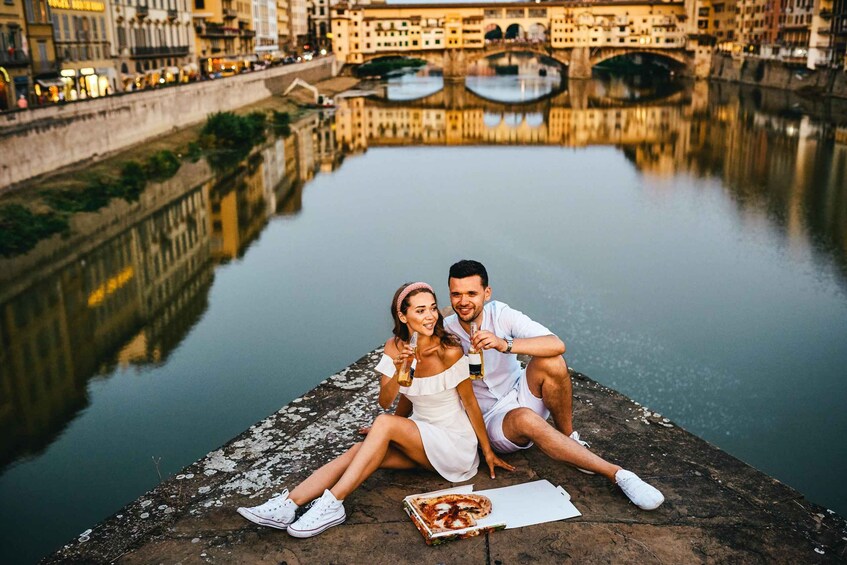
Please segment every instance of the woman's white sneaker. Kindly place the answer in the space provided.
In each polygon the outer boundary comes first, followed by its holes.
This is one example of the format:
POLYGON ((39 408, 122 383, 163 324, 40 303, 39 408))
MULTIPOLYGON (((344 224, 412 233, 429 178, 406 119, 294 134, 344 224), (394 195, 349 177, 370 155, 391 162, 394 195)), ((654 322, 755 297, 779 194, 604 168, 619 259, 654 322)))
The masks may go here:
POLYGON ((346 520, 346 514, 343 505, 343 501, 338 501, 328 489, 296 522, 287 527, 287 531, 291 536, 299 538, 307 538, 315 536, 334 526, 341 524, 346 520))
POLYGON ((659 490, 650 485, 641 479, 635 474, 629 471, 621 469, 615 475, 615 480, 617 484, 628 498, 637 506, 643 510, 653 510, 659 507, 664 501, 664 497, 659 490))
POLYGON ((296 512, 298 505, 288 498, 288 490, 286 489, 278 496, 272 498, 261 505, 253 507, 238 507, 237 512, 246 519, 256 524, 281 529, 286 529, 290 524, 294 522, 296 512))

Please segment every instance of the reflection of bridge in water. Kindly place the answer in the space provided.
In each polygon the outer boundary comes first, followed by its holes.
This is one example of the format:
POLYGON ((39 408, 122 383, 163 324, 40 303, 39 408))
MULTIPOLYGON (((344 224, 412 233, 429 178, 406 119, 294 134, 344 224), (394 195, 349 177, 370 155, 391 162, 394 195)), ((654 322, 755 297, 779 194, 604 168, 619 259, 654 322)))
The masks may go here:
POLYGON ((688 96, 681 86, 664 95, 645 96, 637 105, 615 96, 615 89, 596 81, 580 81, 541 99, 520 103, 504 103, 485 98, 458 83, 447 82, 442 90, 414 100, 393 101, 378 97, 346 99, 340 102, 336 115, 336 133, 339 143, 351 148, 413 144, 436 145, 553 145, 574 146, 597 145, 630 145, 668 143, 674 141, 688 96))

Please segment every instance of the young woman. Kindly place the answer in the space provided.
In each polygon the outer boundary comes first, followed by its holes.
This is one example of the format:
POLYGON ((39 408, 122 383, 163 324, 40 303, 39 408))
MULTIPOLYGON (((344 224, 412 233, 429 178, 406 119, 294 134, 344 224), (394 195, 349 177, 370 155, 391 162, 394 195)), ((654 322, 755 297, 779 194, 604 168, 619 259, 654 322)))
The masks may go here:
POLYGON ((477 450, 480 446, 493 479, 495 467, 514 469, 493 453, 469 377, 468 364, 457 338, 445 331, 434 291, 429 284, 418 282, 404 285, 397 290, 392 301, 391 311, 394 322, 393 337, 386 342, 383 356, 376 369, 381 375, 379 402, 384 409, 390 407, 399 393, 403 402, 411 402, 414 414, 409 418, 385 414, 378 416, 365 440, 356 444, 341 456, 320 468, 294 489, 255 507, 238 509, 239 514, 254 523, 287 530, 290 535, 300 538, 312 537, 347 520, 342 501, 377 469, 409 469, 422 467, 436 472, 451 482, 463 481, 475 476, 479 463, 477 450), (417 363, 414 379, 409 387, 401 387, 395 378, 402 364, 414 357, 417 363), (315 499, 315 503, 295 522, 295 513, 298 507, 315 499), (418 332, 417 350, 408 345, 412 332, 418 332))

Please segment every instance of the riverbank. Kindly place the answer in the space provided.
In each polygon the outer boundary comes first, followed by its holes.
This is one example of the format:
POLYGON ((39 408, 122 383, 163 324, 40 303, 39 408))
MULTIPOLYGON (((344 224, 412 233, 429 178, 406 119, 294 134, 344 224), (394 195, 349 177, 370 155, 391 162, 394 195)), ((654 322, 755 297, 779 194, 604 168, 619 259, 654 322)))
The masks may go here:
POLYGON ((37 108, 24 112, 8 113, 0 124, 0 154, 5 155, 0 167, 0 192, 26 181, 69 168, 89 164, 159 136, 168 134, 200 122, 210 113, 231 110, 257 103, 283 91, 296 77, 314 83, 336 76, 338 64, 333 56, 307 62, 238 75, 224 79, 197 82, 175 87, 97 98, 71 104, 37 108), (86 135, 79 135, 80 130, 86 131, 86 135))
POLYGON ((711 79, 792 91, 804 92, 809 95, 824 95, 847 100, 847 73, 839 69, 823 69, 811 70, 804 67, 788 66, 784 62, 752 58, 736 59, 728 55, 718 53, 713 56, 710 72, 711 79))
POLYGON ((804 499, 802 495, 682 429, 665 418, 578 373, 573 374, 575 423, 594 451, 636 471, 663 491, 667 502, 655 512, 638 511, 615 487, 599 477, 587 476, 566 465, 554 464, 536 448, 505 457, 517 470, 499 473, 494 481, 481 472, 471 480, 477 490, 545 479, 565 487, 582 516, 571 520, 494 533, 437 547, 427 546, 402 510, 401 500, 407 494, 447 487, 448 483, 431 473, 378 471, 346 501, 348 522, 310 540, 297 540, 280 531, 251 525, 234 512, 238 506, 254 505, 287 486, 291 486, 357 441, 356 428, 370 422, 379 412, 376 401, 378 385, 372 373, 381 351, 371 352, 202 459, 189 466, 99 524, 85 531, 44 562, 265 562, 310 563, 317 562, 374 563, 389 562, 494 563, 579 561, 662 563, 729 562, 843 563, 847 557, 847 525, 844 518, 804 499))

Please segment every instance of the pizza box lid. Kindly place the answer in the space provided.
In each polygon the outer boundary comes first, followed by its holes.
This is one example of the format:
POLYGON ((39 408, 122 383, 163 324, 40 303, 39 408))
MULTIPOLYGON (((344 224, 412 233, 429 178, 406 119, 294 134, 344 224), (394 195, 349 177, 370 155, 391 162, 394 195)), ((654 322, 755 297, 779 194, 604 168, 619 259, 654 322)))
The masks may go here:
POLYGON ((404 508, 429 545, 448 540, 474 536, 484 532, 521 527, 576 517, 582 515, 571 502, 569 493, 563 487, 554 485, 545 479, 506 487, 478 491, 475 493, 486 496, 492 501, 492 512, 484 518, 477 520, 477 524, 470 528, 445 532, 432 533, 409 501, 413 498, 419 497, 423 498, 454 493, 466 494, 474 492, 473 485, 466 485, 438 491, 407 496, 404 500, 404 508))

